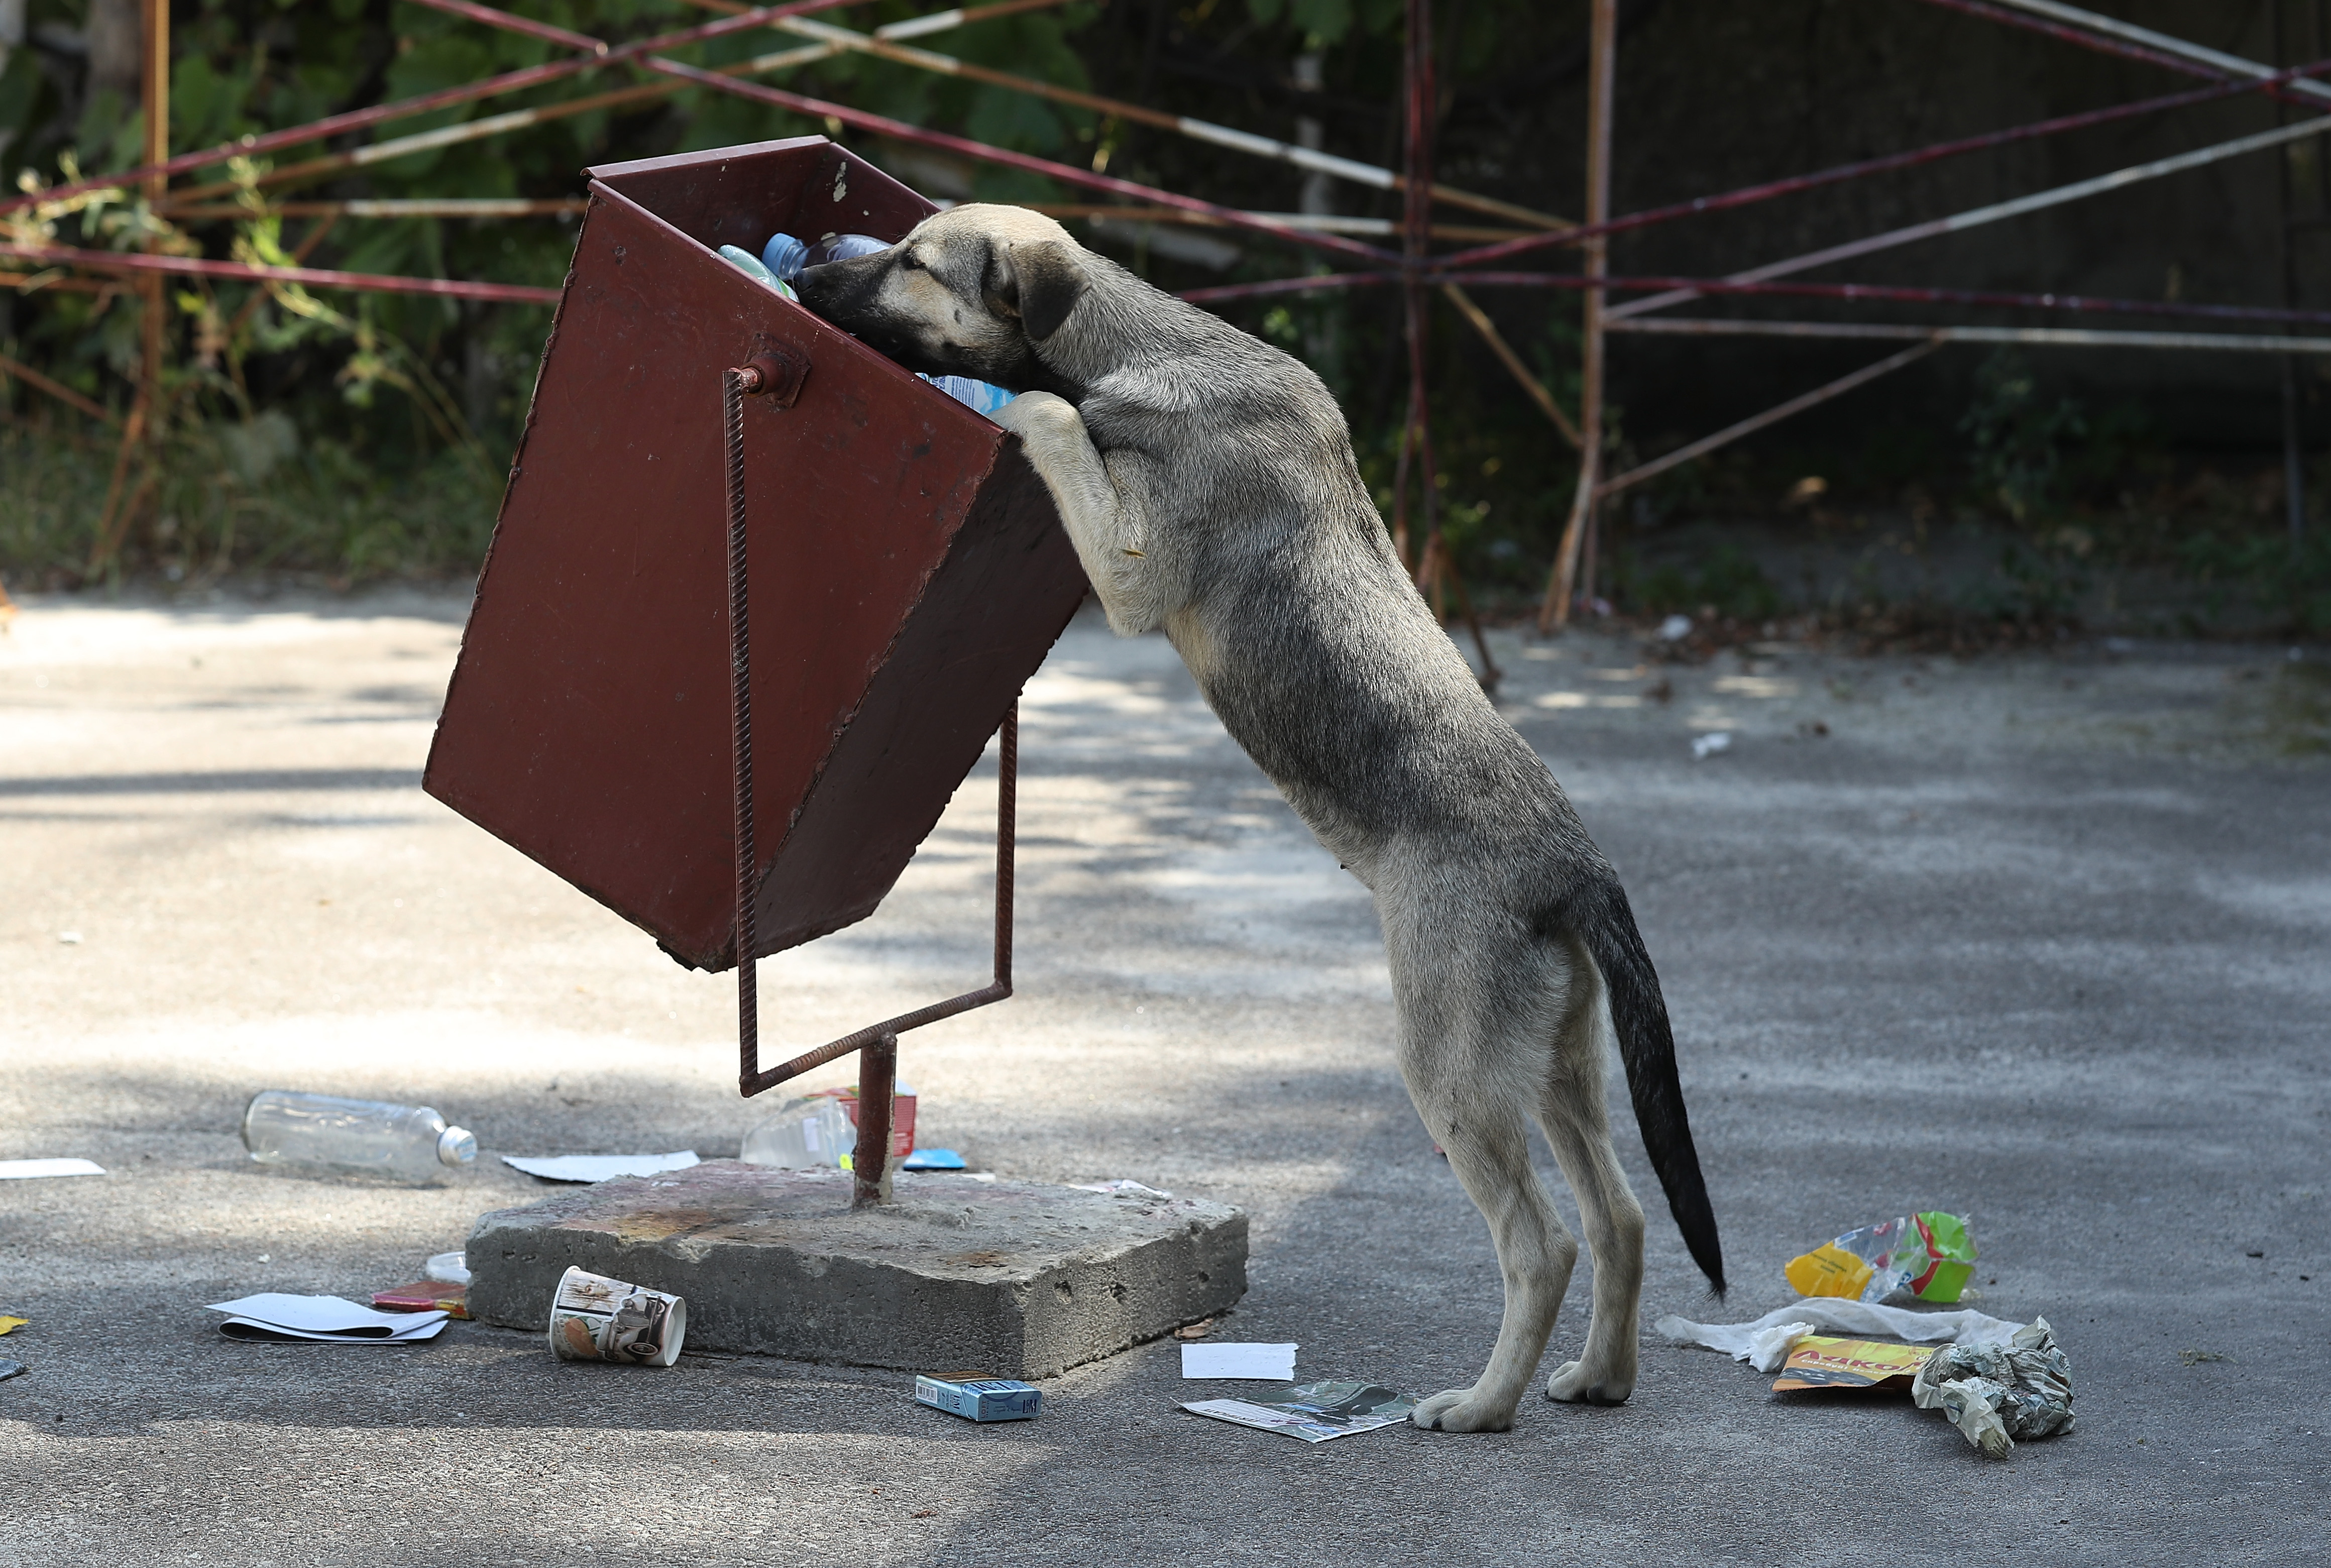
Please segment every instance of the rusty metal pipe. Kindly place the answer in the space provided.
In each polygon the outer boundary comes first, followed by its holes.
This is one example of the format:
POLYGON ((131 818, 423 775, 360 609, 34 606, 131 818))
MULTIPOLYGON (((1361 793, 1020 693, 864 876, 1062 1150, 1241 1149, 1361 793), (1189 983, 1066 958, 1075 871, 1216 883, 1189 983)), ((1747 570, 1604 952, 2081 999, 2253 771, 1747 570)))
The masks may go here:
MULTIPOLYGON (((2331 310, 2145 300, 2054 293, 2032 294, 1908 286, 1614 275, 1594 280, 1578 274, 1525 271, 1444 273, 1434 271, 1424 275, 1429 284, 1582 290, 1596 286, 1612 292, 1687 291, 1714 296, 1771 296, 1877 302, 1961 304, 1974 307, 2160 316, 2290 325, 2331 325, 2331 310)), ((1355 272, 1324 274, 1192 290, 1179 296, 1188 302, 1207 304, 1302 291, 1394 284, 1404 280, 1400 272, 1355 272)), ((1622 317, 1614 311, 1606 328, 1615 330, 1622 317)))
POLYGON ((302 267, 261 267, 224 261, 52 246, 28 246, 0 242, 0 256, 74 266, 98 271, 208 277, 247 281, 277 281, 319 288, 469 299, 495 302, 556 305, 561 290, 530 286, 342 271, 302 267))
POLYGON ((837 8, 861 0, 791 0, 787 3, 623 45, 597 44, 600 51, 319 119, 276 131, 252 134, 210 147, 178 155, 165 161, 0 200, 0 214, 101 189, 127 186, 158 176, 165 178, 245 157, 326 139, 352 131, 466 102, 499 96, 640 58, 649 53, 768 25, 775 18, 837 8))
MULTIPOLYGON (((2262 90, 2268 82, 2236 81, 1963 138, 1640 211, 1556 235, 1526 235, 1443 257, 1442 265, 1475 267, 1559 247, 1575 246, 1601 235, 1619 233, 1709 213, 1727 211, 1840 183, 1961 156, 2262 90)), ((2331 71, 2331 60, 2324 60, 2279 71, 2272 82, 2296 81, 2331 71)))
POLYGON ((856 1137, 853 1156, 852 1208, 864 1208, 886 1202, 890 1199, 890 1164, 899 1041, 896 1033, 885 1033, 861 1050, 856 1137))

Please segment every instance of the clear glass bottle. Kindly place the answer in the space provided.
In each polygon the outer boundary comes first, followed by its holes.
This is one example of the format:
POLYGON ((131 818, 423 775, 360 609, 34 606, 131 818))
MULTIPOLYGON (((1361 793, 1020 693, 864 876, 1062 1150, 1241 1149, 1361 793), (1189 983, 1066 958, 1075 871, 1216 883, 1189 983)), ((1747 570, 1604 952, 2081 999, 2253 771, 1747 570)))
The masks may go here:
POLYGON ((473 1163, 477 1154, 476 1137, 466 1129, 450 1126, 435 1109, 283 1090, 267 1090, 255 1095, 247 1107, 241 1132, 252 1161, 270 1165, 309 1165, 420 1182, 473 1163))
POLYGON ((747 1163, 792 1169, 841 1166, 842 1157, 854 1151, 857 1131, 841 1101, 832 1095, 791 1098, 772 1117, 754 1127, 744 1138, 739 1158, 747 1163))

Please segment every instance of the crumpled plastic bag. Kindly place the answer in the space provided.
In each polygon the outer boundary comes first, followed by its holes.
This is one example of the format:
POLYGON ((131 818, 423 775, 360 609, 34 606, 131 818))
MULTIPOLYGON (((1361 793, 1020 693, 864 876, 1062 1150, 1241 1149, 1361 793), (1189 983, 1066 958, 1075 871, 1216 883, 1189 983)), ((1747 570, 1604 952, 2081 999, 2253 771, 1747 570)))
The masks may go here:
POLYGON ((1656 1321, 1654 1330, 1678 1343, 1697 1344, 1752 1364, 1760 1372, 1777 1372, 1796 1343, 1806 1334, 1823 1331, 1851 1335, 1889 1336, 1915 1343, 1955 1342, 1958 1345, 2006 1343, 2023 1326, 1970 1309, 1949 1312, 1923 1312, 1837 1297, 1813 1297, 1775 1309, 1753 1321, 1737 1325, 1701 1324, 1670 1314, 1656 1321))
POLYGON ((2069 1359, 2054 1341, 2052 1328, 2042 1316, 2015 1333, 2006 1344, 1952 1345, 1936 1349, 1913 1380, 1912 1397, 1918 1409, 1939 1409, 1987 1459, 2005 1459, 2012 1454, 2016 1439, 2028 1440, 2073 1430, 2072 1382, 2069 1359))

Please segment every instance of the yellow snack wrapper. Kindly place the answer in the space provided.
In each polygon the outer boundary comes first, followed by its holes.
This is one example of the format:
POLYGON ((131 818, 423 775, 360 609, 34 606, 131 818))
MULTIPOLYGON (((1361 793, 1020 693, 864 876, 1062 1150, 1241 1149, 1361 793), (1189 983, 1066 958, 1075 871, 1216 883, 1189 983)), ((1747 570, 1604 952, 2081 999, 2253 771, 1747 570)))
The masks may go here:
POLYGON ((1821 1388, 1883 1389, 1898 1386, 1905 1392, 1934 1353, 1934 1347, 1807 1335, 1793 1347, 1772 1387, 1774 1392, 1821 1388))

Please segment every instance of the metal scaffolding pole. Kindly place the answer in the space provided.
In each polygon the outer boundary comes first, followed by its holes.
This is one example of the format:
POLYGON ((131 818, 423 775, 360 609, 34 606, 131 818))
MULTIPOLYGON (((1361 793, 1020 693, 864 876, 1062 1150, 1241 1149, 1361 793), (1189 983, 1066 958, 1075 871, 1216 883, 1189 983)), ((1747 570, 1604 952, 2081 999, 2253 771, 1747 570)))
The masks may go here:
MULTIPOLYGON (((1598 234, 1584 244, 1584 273, 1589 280, 1583 298, 1580 468, 1575 494, 1537 621, 1541 635, 1561 631, 1566 624, 1584 539, 1594 518, 1602 453, 1604 389, 1603 294, 1596 284, 1608 271, 1608 234, 1598 234)), ((1590 39, 1585 223, 1590 228, 1609 222, 1613 115, 1615 83, 1616 0, 1593 0, 1590 39)))

